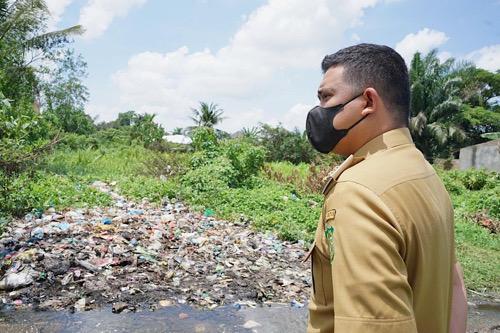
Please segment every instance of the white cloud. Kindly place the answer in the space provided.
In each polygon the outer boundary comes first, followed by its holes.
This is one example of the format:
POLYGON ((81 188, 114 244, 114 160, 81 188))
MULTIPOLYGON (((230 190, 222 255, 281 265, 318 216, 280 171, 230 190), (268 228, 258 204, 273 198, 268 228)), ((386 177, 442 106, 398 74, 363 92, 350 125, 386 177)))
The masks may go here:
POLYGON ((266 4, 253 11, 242 24, 226 46, 216 51, 207 49, 199 52, 192 52, 185 46, 167 53, 145 52, 134 55, 129 59, 127 67, 116 72, 112 78, 120 96, 120 104, 123 109, 134 109, 140 112, 156 112, 160 121, 168 128, 189 125, 190 107, 196 106, 199 100, 216 101, 226 110, 232 110, 224 114, 229 118, 223 122, 224 129, 233 130, 255 125, 260 121, 277 123, 277 119, 281 120, 286 127, 304 126, 305 116, 303 103, 294 107, 287 113, 278 110, 268 111, 259 102, 259 97, 279 93, 279 82, 276 83, 276 74, 283 71, 315 68, 319 70, 319 63, 324 55, 343 46, 346 32, 351 28, 360 24, 365 9, 376 4, 378 0, 269 0, 266 4))
POLYGON ((425 28, 415 33, 411 33, 405 36, 401 41, 397 43, 395 49, 405 60, 409 64, 415 52, 420 52, 425 54, 432 50, 432 49, 437 48, 446 42, 449 38, 445 33, 427 28, 425 28))
POLYGON ((147 0, 89 0, 87 4, 81 9, 80 14, 79 23, 87 30, 83 36, 86 39, 92 39, 98 37, 107 30, 115 17, 124 17, 132 8, 142 6, 147 0))
POLYGON ((307 114, 313 106, 306 104, 298 103, 290 108, 290 110, 285 114, 283 122, 282 122, 284 127, 290 130, 297 128, 300 130, 305 130, 305 125, 307 114))
POLYGON ((446 51, 442 51, 437 54, 437 56, 440 62, 442 63, 447 60, 447 59, 452 58, 452 54, 450 52, 446 51))
POLYGON ((466 59, 473 61, 476 65, 478 67, 494 72, 500 69, 500 43, 495 45, 487 46, 480 49, 472 52, 467 55, 466 59))
POLYGON ((50 12, 51 16, 49 19, 48 26, 48 31, 52 31, 57 29, 57 25, 60 21, 64 12, 65 12, 66 8, 70 5, 73 0, 45 0, 46 4, 50 12))

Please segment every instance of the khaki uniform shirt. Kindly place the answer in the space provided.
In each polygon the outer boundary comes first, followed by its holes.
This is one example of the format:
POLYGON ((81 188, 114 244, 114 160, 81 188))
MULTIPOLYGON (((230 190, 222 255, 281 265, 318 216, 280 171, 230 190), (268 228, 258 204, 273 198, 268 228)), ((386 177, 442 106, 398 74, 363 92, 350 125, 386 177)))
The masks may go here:
POLYGON ((310 252, 313 278, 312 294, 309 304, 308 332, 365 333, 448 333, 452 290, 452 267, 455 261, 454 244, 453 211, 449 196, 441 181, 432 167, 415 147, 407 128, 400 128, 385 133, 366 144, 334 171, 324 189, 325 201, 312 248, 310 252))

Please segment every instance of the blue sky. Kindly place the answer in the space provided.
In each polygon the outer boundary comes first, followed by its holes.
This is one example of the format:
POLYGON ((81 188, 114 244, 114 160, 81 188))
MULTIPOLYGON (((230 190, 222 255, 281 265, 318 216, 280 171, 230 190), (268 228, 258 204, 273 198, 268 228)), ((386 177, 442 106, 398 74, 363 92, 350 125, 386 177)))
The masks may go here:
POLYGON ((89 75, 85 82, 91 92, 86 111, 100 120, 112 120, 121 112, 132 110, 157 114, 157 119, 167 130, 191 125, 190 117, 191 109, 200 101, 216 102, 224 109, 226 118, 219 128, 232 131, 264 122, 303 129, 307 111, 316 103, 316 89, 321 77, 319 65, 323 56, 346 46, 362 42, 370 42, 388 45, 394 48, 408 60, 415 51, 427 52, 433 48, 438 48, 442 59, 449 57, 474 61, 477 66, 494 71, 500 69, 500 22, 495 15, 500 11, 500 0, 460 1, 358 0, 196 0, 174 1, 146 0, 46 0, 53 16, 51 28, 60 28, 81 23, 87 30, 83 36, 75 39, 74 47, 87 61, 89 75))

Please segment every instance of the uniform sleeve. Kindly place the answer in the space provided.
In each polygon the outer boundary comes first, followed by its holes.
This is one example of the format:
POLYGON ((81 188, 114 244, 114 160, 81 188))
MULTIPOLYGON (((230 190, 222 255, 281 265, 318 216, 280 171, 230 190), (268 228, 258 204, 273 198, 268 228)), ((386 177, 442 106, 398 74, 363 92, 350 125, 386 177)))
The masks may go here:
POLYGON ((359 332, 410 333, 417 332, 412 305, 412 291, 408 283, 406 266, 401 255, 404 251, 404 240, 395 217, 390 210, 375 193, 361 185, 350 182, 340 182, 325 202, 327 211, 336 210, 333 219, 325 221, 325 225, 334 227, 333 240, 334 238, 332 270, 335 318, 335 332, 359 332))

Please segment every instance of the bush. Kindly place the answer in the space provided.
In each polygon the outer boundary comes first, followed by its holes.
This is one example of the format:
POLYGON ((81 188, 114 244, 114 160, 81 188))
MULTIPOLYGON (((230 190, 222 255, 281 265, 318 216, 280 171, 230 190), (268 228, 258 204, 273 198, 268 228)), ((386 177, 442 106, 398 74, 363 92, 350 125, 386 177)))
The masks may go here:
POLYGON ((490 172, 483 169, 479 170, 469 169, 461 174, 461 181, 464 186, 469 190, 473 191, 477 191, 487 187, 491 188, 495 186, 495 183, 499 183, 500 177, 499 179, 498 173, 490 172))
POLYGON ((274 127, 263 124, 259 132, 260 142, 267 150, 266 161, 288 161, 292 163, 297 164, 302 162, 307 163, 311 162, 320 154, 316 152, 309 142, 305 133, 305 132, 302 133, 297 130, 293 131, 289 131, 281 126, 274 127))
POLYGON ((463 185, 460 179, 460 171, 456 170, 446 171, 437 167, 437 172, 442 180, 445 187, 450 194, 455 195, 459 195, 467 191, 463 185))
POLYGON ((14 108, 10 104, 3 96, 0 91, 0 167, 4 172, 11 173, 18 172, 37 161, 44 153, 50 149, 53 144, 51 140, 55 136, 52 128, 42 114, 36 113, 29 104, 21 104, 14 108))
POLYGON ((20 216, 34 209, 44 210, 49 207, 64 208, 72 206, 105 206, 111 204, 111 199, 108 195, 90 187, 87 181, 81 178, 73 178, 49 174, 42 172, 36 172, 32 174, 26 172, 15 176, 8 177, 4 174, 0 174, 0 204, 1 210, 0 215, 5 215, 20 216))
POLYGON ((188 171, 190 163, 190 156, 185 153, 156 153, 146 158, 142 162, 143 167, 142 172, 145 175, 156 177, 166 176, 170 177, 184 174, 188 171))
POLYGON ((191 133, 192 145, 195 151, 214 152, 218 150, 218 140, 215 132, 213 128, 207 127, 199 127, 194 129, 191 133))
POLYGON ((334 165, 318 164, 320 165, 312 164, 304 164, 294 165, 289 162, 274 162, 266 165, 263 169, 263 174, 269 179, 284 184, 293 185, 295 189, 302 193, 321 193, 325 183, 325 179, 332 170, 334 165))
MULTIPOLYGON (((195 191, 202 191, 202 188, 208 188, 204 185, 196 185, 190 180, 194 175, 198 175, 204 179, 204 173, 208 171, 210 177, 219 179, 212 181, 217 182, 230 187, 237 187, 247 185, 251 182, 251 178, 257 174, 263 165, 265 156, 265 151, 263 147, 255 146, 248 141, 243 139, 227 139, 220 144, 213 129, 206 127, 199 127, 192 132, 193 144, 194 149, 196 150, 191 159, 191 168, 193 169, 185 179, 187 184, 193 184, 195 191)), ((207 184, 212 182, 209 178, 207 184)))
POLYGON ((172 198, 178 196, 178 186, 170 180, 162 180, 145 176, 136 176, 132 177, 123 177, 118 179, 118 188, 120 193, 125 196, 134 200, 141 200, 146 199, 149 201, 158 203, 166 197, 172 198))
POLYGON ((182 184, 188 193, 204 193, 207 195, 214 194, 228 188, 233 183, 237 173, 228 158, 222 156, 216 158, 209 163, 202 165, 187 172, 181 179, 182 184))
POLYGON ((264 164, 265 152, 264 148, 252 145, 248 142, 244 140, 227 140, 223 145, 222 150, 224 154, 229 160, 235 172, 233 178, 229 184, 232 187, 236 187, 245 185, 247 181, 257 174, 264 164))
POLYGON ((57 146, 59 149, 78 150, 92 148, 99 148, 99 142, 94 135, 91 136, 74 133, 65 133, 62 137, 57 146))

